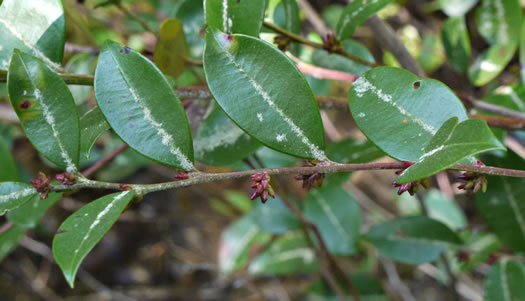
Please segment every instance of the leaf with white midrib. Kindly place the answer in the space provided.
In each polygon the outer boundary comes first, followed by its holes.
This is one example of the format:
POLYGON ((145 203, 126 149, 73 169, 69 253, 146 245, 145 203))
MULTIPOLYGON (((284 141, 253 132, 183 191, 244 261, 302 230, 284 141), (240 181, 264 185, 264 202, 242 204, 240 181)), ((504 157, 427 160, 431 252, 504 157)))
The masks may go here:
POLYGON ((525 266, 520 262, 516 261, 512 261, 507 258, 503 258, 497 264, 493 265, 491 269, 488 273, 485 281, 484 294, 485 301, 518 301, 525 300, 525 291, 523 288, 523 283, 525 283, 525 266))
POLYGON ((339 21, 337 25, 336 34, 338 39, 342 40, 351 36, 359 25, 367 19, 376 13, 391 2, 391 0, 354 0, 353 2, 349 3, 342 13, 339 21))
POLYGON ((38 194, 35 189, 31 185, 23 183, 15 182, 2 182, 0 185, 0 214, 3 214, 5 211, 10 210, 17 208, 22 205, 29 200, 34 196, 38 194))

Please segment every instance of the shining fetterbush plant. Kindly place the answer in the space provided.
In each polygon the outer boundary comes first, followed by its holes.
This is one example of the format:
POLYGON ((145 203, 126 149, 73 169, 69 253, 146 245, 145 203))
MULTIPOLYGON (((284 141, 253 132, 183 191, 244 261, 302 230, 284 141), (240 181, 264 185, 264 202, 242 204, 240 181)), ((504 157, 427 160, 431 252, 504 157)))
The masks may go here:
MULTIPOLYGON (((359 26, 372 17, 369 25, 382 21, 374 14, 392 4, 392 0, 353 1, 343 10, 333 34, 321 41, 302 38, 300 11, 296 0, 231 0, 181 1, 174 16, 161 23, 152 59, 126 45, 110 40, 104 42, 98 55, 94 77, 69 74, 62 65, 66 23, 61 0, 3 0, 0 7, 0 78, 7 83, 8 98, 29 141, 47 161, 63 172, 53 177, 42 173, 30 183, 19 182, 15 164, 7 147, 0 141, 0 207, 12 226, 0 236, 1 257, 10 251, 27 228, 34 227, 46 211, 67 193, 83 189, 116 190, 86 205, 67 218, 57 230, 52 245, 54 257, 71 288, 83 259, 110 229, 125 209, 148 193, 202 183, 252 176, 252 198, 263 200, 224 231, 219 261, 221 271, 229 274, 247 265, 249 273, 280 275, 327 270, 343 280, 345 291, 356 300, 375 295, 387 298, 380 287, 371 292, 353 275, 341 269, 333 255, 348 256, 360 254, 367 245, 376 249, 381 256, 400 262, 417 265, 457 256, 452 274, 467 271, 482 263, 490 252, 476 244, 472 231, 458 231, 468 227, 459 208, 433 190, 422 202, 428 215, 404 216, 380 222, 363 232, 360 208, 356 200, 342 187, 347 171, 396 168, 398 193, 416 194, 420 185, 429 188, 428 178, 447 169, 463 171, 459 178, 467 192, 489 191, 476 194, 476 206, 495 235, 490 238, 516 252, 525 252, 524 159, 505 149, 501 128, 495 135, 488 125, 510 128, 525 112, 525 95, 522 84, 494 93, 486 100, 514 119, 514 123, 486 115, 469 115, 462 101, 445 84, 399 67, 379 66, 367 48, 351 38, 359 26), (175 181, 156 184, 127 184, 92 180, 89 172, 80 173, 80 162, 89 157, 96 139, 109 130, 115 134, 129 147, 144 157, 174 169, 175 181), (356 77, 348 93, 348 103, 330 104, 347 106, 367 141, 344 140, 327 146, 319 106, 327 104, 311 91, 316 79, 306 75, 301 61, 356 77), (307 166, 266 168, 260 161, 254 169, 210 174, 196 169, 195 160, 212 165, 230 166, 264 148, 307 160, 307 166), (304 201, 298 204, 276 189, 272 175, 293 174, 310 190, 304 201), (185 99, 215 99, 194 135, 179 95, 185 99), (192 68, 204 74, 206 87, 195 89, 175 85, 173 81, 192 68), (79 118, 78 86, 93 86, 97 104, 79 118), (369 163, 385 155, 400 161, 392 163, 369 163), (435 203, 446 202, 450 209, 441 217, 435 203), (270 244, 250 259, 252 246, 270 244), (271 30, 279 34, 274 40, 266 38, 271 30), (342 173, 325 181, 325 174, 342 173), (479 153, 491 153, 479 161, 479 153)), ((519 0, 482 0, 477 12, 478 32, 491 47, 473 59, 465 19, 477 1, 443 1, 438 1, 447 18, 441 31, 448 63, 460 74, 466 73, 474 87, 492 83, 520 49, 520 59, 525 58, 525 29, 519 0)), ((489 270, 485 287, 485 300, 525 300, 522 287, 525 280, 524 265, 513 256, 505 256, 489 270)), ((332 281, 327 291, 321 282, 310 289, 309 296, 346 298, 332 281)), ((131 13, 119 0, 110 0, 98 6, 116 6, 150 31, 152 25, 131 13)), ((405 67, 403 56, 398 56, 399 63, 405 67)))

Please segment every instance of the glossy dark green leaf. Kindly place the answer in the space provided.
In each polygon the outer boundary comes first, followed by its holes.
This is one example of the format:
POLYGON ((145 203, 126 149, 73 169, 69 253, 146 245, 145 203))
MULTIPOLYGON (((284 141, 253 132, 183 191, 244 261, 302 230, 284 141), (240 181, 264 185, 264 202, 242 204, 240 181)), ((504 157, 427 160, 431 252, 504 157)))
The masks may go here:
POLYGON ((158 67, 165 75, 169 75, 175 78, 179 76, 185 71, 187 64, 187 59, 190 58, 188 47, 186 43, 185 34, 183 30, 183 25, 179 19, 167 19, 161 24, 160 33, 160 37, 156 45, 154 53, 154 59, 155 63, 158 67))
POLYGON ((459 17, 464 15, 479 1, 477 0, 439 0, 439 4, 444 13, 448 15, 450 17, 459 17))
POLYGON ((303 231, 292 233, 280 237, 276 240, 267 248, 263 251, 253 260, 248 269, 249 273, 256 274, 287 275, 299 273, 312 273, 318 271, 319 267, 314 250, 310 248, 307 241, 304 236, 303 231))
POLYGON ((225 231, 222 233, 219 245, 219 250, 218 259, 220 271, 227 274, 231 273, 243 266, 248 262, 250 251, 253 247, 255 247, 266 244, 270 238, 270 234, 262 231, 255 222, 252 215, 249 214, 242 217, 227 227, 225 231))
POLYGON ((370 17, 377 13, 380 10, 392 2, 392 0, 355 0, 348 4, 342 14, 337 26, 336 33, 336 37, 340 40, 350 38, 357 28, 360 25, 370 17))
POLYGON ((432 261, 438 258, 442 251, 459 246, 463 243, 456 233, 440 222, 424 216, 413 216, 399 218, 374 226, 365 236, 380 253, 384 256, 403 263, 414 264, 420 264, 432 261))
POLYGON ((218 105, 217 105, 201 124, 195 136, 194 143, 195 159, 201 162, 212 165, 227 165, 239 161, 253 153, 262 146, 261 144, 242 131, 236 124, 231 121, 218 105))
POLYGON ((0 235, 0 262, 10 253, 17 247, 19 241, 25 233, 26 227, 21 225, 13 225, 10 229, 1 234, 0 235))
MULTIPOLYGON (((352 60, 337 54, 330 54, 325 50, 321 49, 317 49, 313 51, 312 60, 312 64, 329 69, 337 70, 356 75, 361 75, 370 69, 370 67, 358 63, 352 60)), ((347 52, 355 55, 371 63, 375 63, 373 56, 368 50, 367 48, 358 42, 351 40, 346 40, 342 42, 344 48, 347 52)))
MULTIPOLYGON (((360 295, 362 301, 386 301, 390 300, 383 289, 381 282, 367 274, 352 274, 348 277, 360 295)), ((326 281, 323 279, 314 283, 306 292, 303 301, 336 301, 340 300, 337 295, 326 281)), ((353 300, 351 296, 347 291, 343 281, 339 280, 341 286, 345 291, 348 300, 353 300)))
POLYGON ((7 146, 1 138, 0 140, 0 182, 10 181, 14 181, 18 180, 18 174, 15 162, 10 151, 7 146))
POLYGON ((76 274, 81 263, 88 254, 110 229, 127 206, 132 201, 135 191, 126 191, 110 194, 98 199, 88 204, 77 211, 65 220, 59 228, 53 240, 53 255, 56 261, 63 273, 69 285, 73 288, 76 274))
POLYGON ((0 37, 2 37, 0 43, 0 69, 8 70, 9 65, 9 61, 15 48, 33 55, 39 58, 52 67, 57 70, 61 69, 61 65, 65 41, 65 20, 64 11, 60 0, 4 0, 0 8, 0 37))
POLYGON ((99 137, 105 132, 110 129, 110 127, 106 120, 104 116, 97 106, 89 111, 84 115, 80 119, 80 151, 85 157, 89 159, 91 150, 94 144, 99 137))
POLYGON ((371 162, 386 155, 378 149, 373 143, 367 140, 362 140, 346 139, 341 141, 330 144, 327 148, 326 153, 330 160, 340 163, 346 164, 361 163, 371 162))
MULTIPOLYGON (((497 234, 499 239, 508 246, 518 251, 525 252, 525 204, 522 200, 525 193, 525 179, 518 178, 487 176, 488 184, 488 189, 486 193, 476 193, 476 203, 481 215, 492 231, 497 234)), ((517 155, 509 151, 506 158, 487 157, 483 159, 484 163, 499 167, 525 170, 525 161, 517 155)))
POLYGON ((29 139, 42 155, 59 167, 70 172, 75 172, 79 159, 79 117, 73 98, 67 86, 60 76, 48 66, 40 60, 27 54, 14 50, 9 69, 7 86, 11 103, 17 114, 24 130, 29 139))
MULTIPOLYGON (((96 62, 97 57, 90 53, 80 53, 75 55, 66 63, 65 69, 67 73, 75 74, 88 75, 93 75, 95 70, 96 62)), ((93 92, 93 86, 70 85, 69 88, 77 105, 83 103, 90 97, 93 92)))
POLYGON ((299 157, 315 159, 322 161, 326 159, 324 152, 324 131, 318 108, 314 96, 302 74, 285 54, 264 41, 244 35, 228 35, 211 28, 206 38, 206 45, 204 57, 204 65, 207 81, 211 92, 219 104, 228 116, 247 133, 264 144, 276 150, 299 157))
POLYGON ((523 288, 525 281, 525 268, 522 263, 511 261, 507 259, 502 259, 501 261, 492 267, 487 276, 484 287, 484 301, 518 301, 525 300, 525 291, 523 288))
POLYGON ((22 205, 26 202, 30 200, 34 196, 39 194, 35 190, 32 185, 16 182, 2 182, 0 185, 0 214, 4 213, 5 211, 10 210, 17 208, 22 205))
POLYGON ((115 42, 107 41, 102 49, 96 71, 95 82, 95 93, 98 105, 111 127, 122 139, 126 143, 135 150, 145 156, 166 165, 189 171, 194 169, 192 140, 189 125, 182 104, 167 80, 151 61, 134 51, 115 42))
POLYGON ((441 34, 443 43, 449 63, 456 71, 463 73, 467 71, 470 62, 471 52, 470 40, 465 22, 465 17, 448 18, 444 23, 441 34))
POLYGON ((251 0, 247 1, 229 0, 205 0, 205 12, 206 24, 212 27, 217 28, 227 33, 238 33, 253 36, 258 36, 263 22, 265 8, 266 4, 266 0, 251 0))
POLYGON ((301 228, 303 224, 290 210, 283 202, 279 196, 277 195, 275 199, 271 199, 266 203, 258 202, 253 214, 254 220, 260 228, 267 232, 274 234, 280 234, 301 228))
POLYGON ((481 6, 477 12, 477 20, 478 26, 477 28, 482 37, 488 42, 493 45, 500 45, 515 44, 519 41, 519 36, 522 24, 522 12, 519 0, 481 0, 481 6))
POLYGON ((201 32, 204 27, 205 22, 204 17, 203 1, 185 0, 177 10, 175 14, 169 15, 181 20, 185 34, 187 43, 189 45, 192 56, 197 57, 201 57, 204 49, 204 38, 202 32, 201 32))
POLYGON ((496 138, 487 125, 485 121, 477 119, 472 119, 464 121, 458 124, 457 117, 454 117, 445 122, 427 146, 425 146, 425 153, 411 166, 404 171, 396 180, 399 184, 407 183, 431 176, 459 162, 463 159, 477 154, 483 152, 493 150, 505 150, 505 146, 496 138))
POLYGON ((19 207, 15 209, 8 212, 7 216, 8 220, 18 225, 23 225, 30 228, 34 228, 42 217, 50 207, 54 205, 58 201, 62 198, 62 193, 50 193, 45 200, 41 200, 40 196, 39 194, 34 196, 28 201, 19 207))
POLYGON ((392 67, 379 67, 368 71, 353 84, 348 96, 352 115, 359 128, 368 138, 372 142, 386 154, 398 160, 411 161, 417 161, 424 153, 424 147, 432 138, 444 122, 452 117, 458 117, 461 122, 469 118, 462 103, 447 86, 440 82, 432 79, 421 79, 406 70, 392 67))
POLYGON ((312 189, 305 200, 304 209, 304 213, 308 220, 316 224, 327 246, 331 253, 341 255, 351 255, 357 253, 357 245, 360 237, 361 215, 359 206, 356 200, 342 188, 328 186, 321 189, 312 189))
MULTIPOLYGON (((296 0, 281 0, 275 8, 273 15, 274 23, 290 32, 297 34, 301 34, 301 28, 300 11, 296 0)), ((295 55, 297 55, 299 50, 299 44, 294 42, 293 41, 289 50, 289 51, 295 55)))
POLYGON ((516 50, 517 43, 513 42, 508 44, 502 44, 494 45, 478 56, 468 70, 468 76, 470 81, 476 86, 481 86, 486 84, 498 76, 503 70, 512 58, 516 50))

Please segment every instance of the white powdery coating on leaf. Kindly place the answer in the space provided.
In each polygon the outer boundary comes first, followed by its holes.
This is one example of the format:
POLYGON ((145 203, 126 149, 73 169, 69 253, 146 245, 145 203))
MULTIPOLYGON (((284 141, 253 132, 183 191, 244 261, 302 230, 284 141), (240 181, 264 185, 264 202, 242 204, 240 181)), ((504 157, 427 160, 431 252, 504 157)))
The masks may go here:
POLYGON ((301 249, 296 249, 284 252, 276 256, 276 262, 288 261, 297 258, 302 258, 304 264, 311 264, 313 261, 315 256, 313 250, 309 248, 299 248, 301 249))
POLYGON ((35 189, 31 187, 32 188, 26 188, 22 190, 10 193, 11 194, 1 195, 0 196, 0 203, 3 203, 8 201, 12 199, 17 199, 25 197, 30 195, 36 193, 36 191, 35 189))
POLYGON ((279 134, 276 136, 276 140, 279 142, 282 142, 287 140, 286 135, 284 134, 279 134))
POLYGON ((223 26, 223 31, 229 33, 230 29, 230 25, 231 19, 228 18, 228 0, 223 0, 222 5, 223 10, 222 14, 223 26))
POLYGON ((244 135, 244 132, 240 129, 234 124, 230 123, 231 126, 227 127, 214 127, 213 133, 209 135, 204 139, 196 140, 195 151, 200 157, 206 153, 206 152, 210 152, 217 148, 217 147, 234 145, 236 141, 244 135))
POLYGON ((258 112, 257 115, 258 120, 261 122, 265 121, 264 120, 262 113, 258 112))
POLYGON ((498 33, 499 41, 503 44, 509 43, 508 28, 505 17, 505 9, 502 0, 495 0, 494 3, 496 16, 498 20, 500 20, 499 26, 498 29, 498 33))
POLYGON ((340 36, 344 33, 343 32, 350 21, 358 15, 366 8, 370 5, 372 5, 378 2, 378 0, 373 0, 368 3, 363 3, 363 5, 350 14, 347 14, 344 20, 342 25, 337 33, 338 37, 341 38, 343 38, 340 36))
POLYGON ((362 112, 361 111, 358 115, 358 117, 362 118, 367 116, 366 115, 366 114, 362 112))
POLYGON ((382 89, 379 89, 372 84, 364 77, 360 77, 358 80, 353 83, 352 87, 356 93, 357 97, 362 98, 366 92, 372 92, 377 96, 383 101, 391 105, 397 109, 400 113, 420 126, 426 131, 434 135, 438 132, 432 126, 427 124, 423 121, 417 118, 402 107, 398 104, 392 100, 392 96, 388 94, 383 93, 382 89))
POLYGON ((491 14, 492 10, 490 7, 491 2, 488 0, 483 0, 482 3, 481 17, 480 18, 482 23, 480 27, 482 27, 480 29, 484 31, 491 31, 493 27, 492 19, 492 15, 491 14))
POLYGON ((67 152, 60 137, 57 128, 56 130, 56 125, 54 117, 51 112, 49 108, 42 99, 42 95, 39 89, 35 88, 34 93, 35 98, 39 104, 42 108, 42 112, 46 121, 50 126, 54 136, 56 140, 60 150, 62 158, 66 164, 66 170, 71 173, 76 173, 77 169, 71 158, 67 152))
POLYGON ((425 160, 425 158, 426 158, 440 151, 444 148, 444 145, 442 145, 437 148, 434 149, 429 152, 423 154, 419 159, 417 163, 419 163, 425 160))
POLYGON ((484 71, 490 72, 494 72, 498 70, 499 68, 499 66, 487 60, 483 60, 480 65, 480 69, 481 69, 484 71))
POLYGON ((252 86, 256 91, 271 108, 278 113, 281 117, 288 125, 293 132, 300 138, 302 143, 308 147, 313 158, 320 161, 327 161, 328 159, 323 151, 317 145, 313 144, 299 127, 278 107, 268 94, 242 67, 234 58, 232 54, 227 50, 226 48, 224 52, 231 62, 247 77, 249 81, 252 86))

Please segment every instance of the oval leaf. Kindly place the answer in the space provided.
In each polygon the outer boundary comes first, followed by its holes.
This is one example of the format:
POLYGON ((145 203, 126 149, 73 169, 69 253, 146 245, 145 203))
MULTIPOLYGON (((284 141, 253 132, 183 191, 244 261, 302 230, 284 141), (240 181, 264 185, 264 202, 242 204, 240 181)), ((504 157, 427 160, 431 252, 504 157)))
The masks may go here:
POLYGON ((447 86, 440 82, 432 79, 420 79, 408 71, 402 69, 390 67, 379 67, 368 71, 353 84, 348 96, 352 115, 359 128, 374 144, 389 156, 402 161, 417 161, 424 152, 424 147, 432 138, 443 123, 452 117, 458 117, 460 121, 469 119, 462 103, 447 86))
POLYGON ((412 182, 435 174, 459 162, 463 159, 485 151, 496 150, 506 150, 502 144, 494 135, 488 127, 485 121, 477 119, 467 120, 461 123, 457 123, 457 117, 453 117, 446 122, 440 129, 431 141, 425 148, 425 153, 411 166, 404 171, 395 181, 400 184, 412 182))
POLYGON ((154 59, 155 63, 164 74, 169 75, 176 78, 182 74, 185 70, 187 65, 187 59, 190 57, 181 21, 177 19, 167 19, 161 24, 160 31, 160 37, 155 48, 154 55, 154 59))
POLYGON ((517 43, 522 23, 522 14, 519 0, 482 0, 482 4, 477 13, 478 30, 482 37, 488 42, 493 45, 499 44, 500 45, 504 44, 517 43))
POLYGON ((477 57, 473 64, 469 67, 468 74, 469 80, 476 86, 480 86, 485 85, 500 74, 512 58, 516 50, 517 44, 515 42, 508 44, 494 45, 477 57))
POLYGON ((166 165, 175 167, 190 171, 194 169, 192 140, 188 121, 181 102, 166 79, 153 63, 136 52, 115 42, 107 41, 102 49, 96 71, 95 82, 95 93, 98 105, 110 125, 123 141, 142 155, 166 165))
POLYGON ((211 92, 226 114, 238 125, 249 134, 264 144, 276 150, 299 157, 325 161, 326 157, 324 153, 324 131, 318 107, 313 94, 303 76, 291 61, 283 53, 264 41, 244 35, 228 35, 211 28, 206 38, 206 45, 204 57, 204 65, 207 81, 211 92), (231 88, 234 82, 236 87, 231 88))
POLYGON ((324 188, 311 190, 305 201, 304 212, 306 218, 316 224, 330 252, 334 254, 343 255, 351 255, 357 253, 357 244, 360 237, 361 215, 359 206, 354 198, 344 190, 338 187, 328 186, 324 188))
POLYGON ((0 182, 10 181, 14 181, 18 180, 18 174, 15 162, 12 156, 11 152, 5 144, 3 140, 0 137, 0 167, 1 165, 0 172, 0 182))
POLYGON ((22 183, 14 182, 2 182, 0 185, 0 214, 3 214, 5 211, 14 209, 22 205, 26 202, 30 200, 34 196, 39 194, 36 191, 31 185, 22 183))
POLYGON ((444 13, 448 15, 450 17, 459 17, 465 15, 471 8, 477 4, 478 0, 439 0, 439 4, 444 13))
POLYGON ((63 55, 65 42, 65 19, 63 7, 60 0, 4 0, 0 7, 0 35, 2 39, 0 42, 0 69, 8 70, 9 61, 15 48, 30 53, 44 61, 47 64, 57 70, 61 70, 61 63, 63 55))
POLYGON ((19 207, 15 209, 8 212, 7 216, 8 220, 19 225, 23 225, 30 228, 34 228, 42 217, 50 207, 54 205, 58 201, 62 198, 62 193, 50 193, 45 200, 41 200, 40 195, 35 195, 28 201, 19 207))
POLYGON ((395 219, 373 227, 365 236, 379 252, 384 256, 403 263, 414 264, 420 264, 432 261, 438 258, 441 252, 452 247, 460 246, 462 242, 458 235, 440 222, 424 216, 414 216, 395 219))
MULTIPOLYGON (((358 63, 352 60, 335 53, 331 54, 323 49, 315 49, 312 55, 312 64, 329 69, 337 70, 356 75, 361 75, 370 69, 370 67, 358 63)), ((342 42, 343 47, 346 51, 372 63, 376 63, 372 55, 367 48, 358 42, 351 40, 346 40, 342 42)))
POLYGON ((18 116, 25 132, 29 139, 39 152, 59 167, 70 172, 76 172, 79 159, 79 146, 80 142, 79 119, 78 112, 71 93, 62 78, 49 67, 40 60, 27 54, 14 50, 9 68, 7 85, 10 101, 18 116))
POLYGON ((464 17, 457 17, 455 18, 449 18, 444 22, 441 34, 445 51, 449 62, 456 71, 463 73, 467 71, 470 62, 471 50, 470 40, 464 17))
POLYGON ((484 290, 485 294, 484 299, 486 301, 503 301, 501 300, 516 301, 525 300, 525 291, 522 286, 525 282, 525 269, 522 263, 510 261, 507 259, 503 259, 497 264, 493 266, 487 275, 484 290))
POLYGON ((97 106, 89 111, 83 116, 80 119, 80 127, 81 131, 80 138, 80 150, 83 155, 89 160, 91 150, 94 144, 99 137, 105 132, 110 129, 110 127, 106 120, 104 116, 97 106))
POLYGON ((93 248, 109 230, 133 198, 135 191, 125 191, 104 196, 86 205, 66 219, 59 228, 53 240, 53 255, 57 263, 61 269, 69 285, 73 288, 76 274, 82 261, 93 248))
POLYGON ((236 0, 205 0, 205 12, 206 24, 212 27, 221 29, 223 32, 230 33, 238 33, 253 36, 258 36, 263 22, 264 15, 266 4, 266 0, 246 0, 242 1, 236 0))
POLYGON ((342 14, 339 20, 336 31, 336 37, 340 40, 350 38, 360 24, 361 24, 380 10, 392 2, 392 0, 355 0, 347 5, 342 14))

